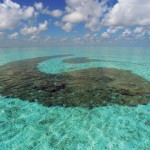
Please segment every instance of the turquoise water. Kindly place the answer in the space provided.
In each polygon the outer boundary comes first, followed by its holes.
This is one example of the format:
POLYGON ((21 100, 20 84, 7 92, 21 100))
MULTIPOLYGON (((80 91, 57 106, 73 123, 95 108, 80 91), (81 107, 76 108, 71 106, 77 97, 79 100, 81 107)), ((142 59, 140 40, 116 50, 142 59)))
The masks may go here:
MULTIPOLYGON (((114 105, 115 106, 97 107, 90 110, 86 108, 82 108, 78 107, 74 108, 52 107, 48 108, 35 103, 31 103, 17 99, 0 97, 0 150, 28 150, 32 149, 39 150, 79 150, 129 150, 149 150, 150 146, 150 104, 146 105, 139 105, 135 107, 122 106, 114 105)), ((42 56, 49 56, 61 54, 74 54, 71 56, 44 61, 37 65, 39 70, 46 73, 58 73, 94 67, 105 67, 129 70, 145 78, 150 81, 150 48, 116 47, 112 48, 108 47, 101 47, 103 48, 95 47, 87 48, 83 47, 79 48, 66 47, 62 48, 59 47, 55 48, 26 48, 0 49, 0 65, 3 65, 9 62, 42 56), (87 57, 93 59, 105 60, 105 61, 76 64, 72 64, 62 63, 62 60, 68 58, 74 58, 77 57, 87 57)))

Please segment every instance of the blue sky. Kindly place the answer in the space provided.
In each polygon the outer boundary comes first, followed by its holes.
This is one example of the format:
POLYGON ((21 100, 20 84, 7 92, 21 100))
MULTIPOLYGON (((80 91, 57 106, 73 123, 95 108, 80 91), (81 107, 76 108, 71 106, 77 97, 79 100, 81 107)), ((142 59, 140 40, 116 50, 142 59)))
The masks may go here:
POLYGON ((59 45, 125 45, 134 45, 149 46, 150 40, 150 4, 149 0, 143 0, 142 2, 138 0, 36 0, 38 1, 30 0, 0 0, 0 47, 11 45, 16 46, 32 45, 30 46, 59 45))

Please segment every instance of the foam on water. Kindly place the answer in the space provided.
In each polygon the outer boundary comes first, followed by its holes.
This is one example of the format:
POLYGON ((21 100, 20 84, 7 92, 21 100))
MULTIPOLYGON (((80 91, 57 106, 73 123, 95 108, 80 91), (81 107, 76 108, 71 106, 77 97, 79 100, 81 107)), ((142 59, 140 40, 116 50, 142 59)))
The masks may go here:
MULTIPOLYGON (((75 107, 77 108, 49 107, 51 108, 44 107, 36 103, 30 103, 27 101, 22 101, 18 99, 0 97, 0 150, 27 150, 31 149, 40 150, 55 150, 59 149, 72 150, 97 150, 101 149, 116 150, 140 150, 138 149, 148 150, 150 146, 150 104, 146 105, 140 105, 136 107, 118 106, 117 105, 104 107, 98 107, 90 110, 85 108, 75 107)), ((113 55, 107 55, 100 52, 101 56, 96 56, 95 52, 87 53, 82 51, 81 53, 74 51, 75 57, 87 56, 91 58, 114 60, 120 61, 116 63, 96 62, 81 64, 62 64, 61 61, 67 58, 55 59, 46 61, 39 64, 38 68, 43 71, 49 73, 58 73, 71 70, 93 67, 109 67, 125 69, 129 69, 138 74, 150 80, 149 72, 150 68, 150 62, 146 55, 142 57, 132 56, 122 56, 118 57, 113 55), (136 63, 144 64, 145 65, 131 64, 136 63), (120 62, 129 62, 127 63, 118 63, 120 62)), ((24 51, 15 53, 16 58, 8 56, 2 57, 1 54, 1 64, 20 59, 20 53, 25 53, 24 51)), ((23 58, 37 57, 41 55, 41 51, 32 51, 23 58)), ((59 52, 46 50, 42 56, 50 55, 55 53, 59 54, 63 53, 63 50, 59 52)))

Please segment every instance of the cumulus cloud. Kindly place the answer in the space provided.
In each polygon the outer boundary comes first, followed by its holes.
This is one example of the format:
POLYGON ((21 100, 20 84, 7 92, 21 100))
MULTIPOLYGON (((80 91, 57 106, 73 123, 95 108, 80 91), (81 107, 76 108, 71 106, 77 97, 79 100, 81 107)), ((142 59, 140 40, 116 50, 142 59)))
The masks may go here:
POLYGON ((38 32, 38 28, 36 27, 31 27, 33 26, 29 27, 23 27, 25 28, 21 29, 21 32, 20 30, 21 34, 26 35, 32 34, 36 34, 38 32))
MULTIPOLYGON (((105 0, 103 2, 99 2, 98 0, 66 0, 66 3, 67 5, 65 10, 66 12, 65 16, 62 19, 62 21, 65 22, 65 27, 67 23, 68 24, 72 24, 69 26, 72 27, 77 23, 83 22, 85 23, 85 27, 92 31, 96 31, 100 29, 101 23, 101 18, 107 9, 106 2, 105 0)), ((64 26, 61 27, 64 28, 64 26)))
POLYGON ((19 34, 16 32, 10 35, 8 35, 8 38, 12 40, 12 39, 16 39, 17 38, 19 34))
POLYGON ((61 27, 66 29, 66 25, 69 25, 69 30, 66 31, 71 31, 72 27, 79 23, 84 23, 86 28, 87 28, 91 31, 99 31, 102 26, 110 26, 109 30, 103 35, 108 37, 108 35, 115 33, 120 29, 118 28, 122 28, 125 26, 137 26, 135 25, 142 26, 149 26, 150 24, 150 5, 149 0, 144 0, 141 2, 138 0, 118 0, 118 1, 112 8, 108 8, 106 1, 108 0, 104 0, 100 1, 98 0, 66 0, 66 3, 65 14, 62 19, 62 23, 65 23, 61 27), (113 28, 110 27, 113 26, 113 28))
POLYGON ((86 16, 85 16, 82 14, 78 12, 73 12, 69 14, 68 14, 63 17, 63 21, 72 23, 72 24, 81 22, 86 20, 86 16))
POLYGON ((62 29, 67 32, 70 32, 72 28, 72 24, 68 22, 66 24, 62 26, 62 29))
POLYGON ((62 23, 58 21, 55 21, 54 24, 55 26, 60 27, 62 26, 62 23))
POLYGON ((102 33, 102 37, 108 39, 106 38, 110 38, 110 36, 107 32, 103 32, 105 33, 102 33))
POLYGON ((148 33, 150 28, 148 27, 144 27, 146 26, 142 27, 128 28, 124 29, 122 32, 116 39, 130 39, 134 40, 139 39, 148 39, 149 33, 148 33))
POLYGON ((148 37, 150 34, 150 27, 149 26, 146 26, 142 27, 136 27, 133 31, 134 34, 136 38, 141 38, 148 37))
POLYGON ((134 33, 139 33, 143 32, 143 27, 137 27, 134 29, 134 33))
POLYGON ((45 14, 52 16, 56 18, 60 17, 61 15, 62 17, 63 12, 59 9, 53 10, 51 11, 46 8, 47 9, 43 9, 42 13, 45 14))
POLYGON ((37 10, 42 10, 43 8, 43 4, 40 2, 36 2, 34 5, 37 10))
POLYGON ((32 27, 27 27, 27 26, 20 30, 21 34, 26 35, 30 35, 37 34, 43 31, 47 30, 48 22, 48 21, 43 22, 45 23, 40 23, 38 27, 30 26, 32 27))
POLYGON ((86 40, 90 38, 91 36, 91 34, 90 33, 86 33, 83 37, 84 40, 86 40))
POLYGON ((39 29, 39 32, 47 30, 48 22, 48 21, 43 22, 45 23, 40 23, 39 26, 38 31, 39 29))
POLYGON ((105 38, 110 38, 112 34, 114 34, 121 29, 123 29, 123 27, 121 26, 110 26, 107 30, 106 32, 102 33, 102 37, 105 38))
POLYGON ((123 39, 124 38, 128 38, 132 36, 132 31, 129 29, 125 29, 125 30, 122 34, 123 39))
POLYGON ((36 35, 32 35, 29 39, 29 41, 38 41, 40 38, 36 35))
POLYGON ((98 43, 99 40, 100 42, 100 37, 97 33, 89 32, 91 33, 87 33, 82 36, 75 36, 73 39, 73 43, 78 44, 91 44, 98 43))
POLYGON ((125 29, 124 29, 120 35, 116 38, 116 40, 129 39, 135 39, 135 36, 132 30, 127 28, 125 29))
POLYGON ((73 40, 74 43, 77 44, 83 44, 84 43, 83 40, 79 37, 75 37, 73 40))
POLYGON ((137 0, 118 0, 118 3, 114 5, 114 6, 106 16, 104 20, 105 25, 115 25, 128 26, 137 25, 142 26, 146 26, 150 25, 150 1, 148 0, 141 0, 143 1, 137 0))
POLYGON ((123 28, 122 26, 110 26, 107 30, 108 35, 109 34, 113 34, 120 30, 120 29, 124 29, 123 28))
POLYGON ((19 21, 24 20, 26 20, 32 17, 33 16, 35 11, 34 8, 29 6, 27 7, 23 6, 22 8, 18 3, 16 3, 10 0, 6 0, 2 3, 0 3, 0 30, 9 29, 11 29, 17 26, 19 22, 19 21))
POLYGON ((58 9, 51 11, 51 15, 54 17, 60 17, 62 15, 62 11, 58 9))
POLYGON ((42 2, 35 2, 32 7, 30 6, 22 6, 16 2, 14 2, 11 0, 5 0, 2 2, 0 2, 0 37, 5 38, 3 37, 7 37, 10 39, 16 39, 19 34, 15 30, 13 34, 12 30, 9 35, 5 33, 5 29, 12 29, 20 25, 24 25, 21 23, 27 23, 20 31, 21 35, 30 35, 30 40, 37 40, 40 32, 47 30, 48 26, 48 20, 42 23, 38 23, 36 19, 31 22, 31 18, 37 14, 38 14, 40 19, 43 15, 50 18, 55 17, 51 21, 55 20, 52 23, 54 26, 61 27, 64 31, 69 32, 73 29, 72 28, 81 23, 86 28, 89 30, 89 33, 85 34, 83 38, 82 37, 78 38, 78 37, 74 38, 74 42, 80 41, 78 42, 85 41, 96 41, 96 39, 100 39, 104 40, 104 38, 109 40, 108 38, 112 39, 111 36, 116 37, 119 33, 119 38, 124 39, 132 37, 132 38, 141 37, 147 38, 150 34, 149 25, 150 27, 150 5, 149 0, 142 0, 142 2, 139 0, 118 0, 114 6, 108 8, 107 4, 108 0, 65 0, 66 4, 65 10, 60 10, 59 8, 54 10, 49 9, 47 6, 45 9, 42 2), (99 31, 103 27, 108 29, 99 36, 90 31, 99 31), (37 25, 32 24, 36 23, 37 25), (131 28, 129 27, 134 26, 131 28), (122 30, 119 32, 117 31, 122 30))
POLYGON ((44 8, 43 5, 43 3, 41 2, 36 2, 34 5, 34 6, 36 9, 37 10, 42 14, 44 14, 52 16, 56 18, 60 17, 60 15, 61 17, 63 13, 60 9, 50 10, 48 8, 44 8))

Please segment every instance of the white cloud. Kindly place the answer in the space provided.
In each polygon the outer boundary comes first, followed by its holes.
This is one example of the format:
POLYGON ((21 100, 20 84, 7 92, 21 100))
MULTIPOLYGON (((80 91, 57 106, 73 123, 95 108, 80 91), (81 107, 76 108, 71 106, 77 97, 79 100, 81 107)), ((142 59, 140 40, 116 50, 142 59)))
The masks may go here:
POLYGON ((132 30, 126 29, 125 30, 123 33, 124 36, 129 35, 131 35, 132 32, 130 31, 132 30))
POLYGON ((137 39, 138 38, 144 38, 145 36, 145 38, 149 36, 150 34, 150 27, 149 26, 146 26, 142 27, 136 27, 133 32, 134 32, 134 33, 137 39))
POLYGON ((105 38, 110 38, 112 34, 114 34, 121 29, 123 29, 123 27, 121 26, 110 26, 107 30, 106 32, 102 33, 102 37, 105 38))
POLYGON ((91 36, 91 34, 90 33, 86 33, 83 37, 84 40, 86 40, 90 38, 91 36))
POLYGON ((137 27, 134 29, 134 33, 141 33, 143 31, 143 27, 137 27))
POLYGON ((62 29, 67 32, 70 32, 72 28, 73 27, 71 23, 68 22, 62 26, 62 29))
POLYGON ((114 6, 106 16, 104 20, 104 23, 107 25, 112 25, 129 26, 134 25, 145 26, 150 25, 150 1, 148 0, 141 0, 143 1, 137 0, 118 0, 118 3, 114 5, 114 6))
POLYGON ((51 15, 54 17, 60 17, 62 15, 62 11, 58 9, 51 11, 51 15))
POLYGON ((107 32, 103 32, 105 33, 102 33, 102 37, 108 39, 106 38, 110 38, 110 36, 107 32))
POLYGON ((30 26, 32 27, 27 27, 27 26, 20 30, 21 34, 26 35, 30 35, 37 34, 43 31, 47 30, 48 23, 46 20, 44 23, 40 23, 38 27, 36 27, 30 26))
POLYGON ((12 39, 16 39, 17 38, 19 34, 16 32, 10 35, 8 35, 8 38, 12 40, 12 39))
POLYGON ((79 37, 75 37, 73 40, 74 43, 77 44, 82 44, 83 42, 81 38, 79 37))
POLYGON ((49 15, 49 18, 55 17, 53 24, 54 25, 62 28, 64 31, 69 32, 71 31, 73 27, 80 23, 86 27, 84 28, 90 29, 89 33, 79 38, 78 37, 74 38, 74 41, 78 41, 83 40, 83 42, 88 41, 94 41, 98 38, 104 40, 103 38, 109 39, 112 35, 113 37, 118 36, 118 33, 120 33, 119 38, 125 39, 130 37, 135 38, 142 38, 142 37, 146 38, 150 35, 150 31, 148 26, 150 26, 150 4, 149 0, 143 0, 141 3, 140 0, 119 0, 112 8, 108 8, 107 5, 106 0, 66 0, 66 6, 64 11, 59 9, 51 10, 47 7, 45 9, 42 2, 34 2, 33 7, 29 6, 23 6, 11 0, 5 0, 2 2, 0 2, 0 37, 5 38, 3 37, 7 37, 10 39, 15 39, 18 35, 17 30, 13 31, 16 33, 4 35, 5 29, 11 29, 15 28, 23 23, 28 23, 19 31, 23 35, 29 35, 31 36, 30 40, 34 40, 38 39, 38 34, 43 31, 47 30, 48 26, 48 20, 42 23, 38 23, 36 19, 32 20, 30 19, 37 14, 41 17, 45 15, 49 15), (107 25, 107 30, 103 33, 100 36, 91 32, 90 31, 99 31, 103 27, 105 28, 107 25), (129 27, 132 26, 136 27, 134 29, 129 27), (120 29, 122 32, 118 32, 120 29), (32 24, 36 23, 37 25, 32 24))
POLYGON ((29 39, 29 41, 38 41, 36 40, 41 39, 36 35, 32 35, 29 39))
POLYGON ((100 2, 97 0, 66 0, 66 4, 67 4, 65 11, 66 9, 66 14, 63 18, 62 20, 63 22, 72 24, 72 26, 77 23, 83 22, 85 23, 85 27, 92 31, 96 31, 100 29, 101 23, 101 19, 103 15, 107 9, 106 3, 106 0, 102 1, 104 2, 100 2))
POLYGON ((127 38, 131 36, 132 32, 132 31, 128 29, 124 29, 126 30, 122 33, 122 37, 125 38, 127 38))
POLYGON ((72 23, 72 24, 81 22, 86 20, 86 16, 85 16, 82 14, 78 12, 71 12, 73 13, 68 14, 63 17, 63 21, 66 22, 72 23))
POLYGON ((96 33, 89 38, 92 40, 94 39, 97 38, 98 34, 96 33))
POLYGON ((40 11, 41 14, 44 14, 52 16, 56 18, 60 17, 60 15, 61 17, 63 13, 62 10, 58 9, 53 10, 49 10, 47 6, 47 8, 43 8, 43 3, 41 2, 36 2, 34 5, 35 8, 40 11))
POLYGON ((25 28, 21 29, 21 32, 20 30, 21 34, 26 35, 32 34, 36 34, 38 32, 38 28, 36 27, 30 26, 32 27, 23 27, 25 28))
POLYGON ((37 10, 42 10, 43 8, 43 4, 40 2, 36 2, 34 5, 37 10))
POLYGON ((97 33, 89 32, 91 33, 87 33, 80 37, 79 35, 74 37, 73 42, 77 44, 90 43, 94 43, 95 42, 96 43, 98 39, 99 41, 99 37, 97 33))
POLYGON ((123 28, 122 26, 113 26, 115 27, 111 26, 107 29, 107 33, 109 34, 113 34, 120 30, 120 29, 124 29, 123 28))
POLYGON ((40 23, 39 26, 39 30, 38 28, 39 32, 47 30, 48 22, 48 21, 43 22, 45 23, 40 23))
POLYGON ((55 26, 60 27, 62 26, 62 23, 61 22, 55 21, 54 24, 55 26))
POLYGON ((51 11, 46 8, 47 9, 43 9, 42 13, 45 14, 58 18, 58 17, 62 16, 63 12, 62 11, 58 9, 54 10, 51 11))
POLYGON ((2 3, 0 3, 0 30, 9 29, 15 28, 21 20, 26 20, 30 18, 34 15, 34 8, 29 6, 27 7, 24 6, 22 7, 18 4, 14 2, 13 2, 10 0, 6 0, 2 3))

